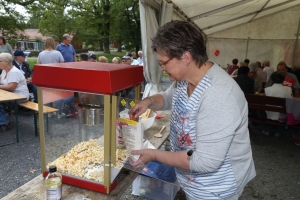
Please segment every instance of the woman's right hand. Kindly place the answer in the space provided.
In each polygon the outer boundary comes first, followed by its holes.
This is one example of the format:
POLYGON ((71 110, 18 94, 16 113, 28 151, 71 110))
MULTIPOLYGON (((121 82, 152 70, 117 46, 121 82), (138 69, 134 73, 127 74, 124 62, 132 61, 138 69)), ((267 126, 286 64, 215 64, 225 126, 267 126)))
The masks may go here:
POLYGON ((139 116, 143 114, 148 108, 151 104, 151 99, 150 101, 148 96, 147 98, 143 99, 143 100, 138 102, 134 107, 129 110, 129 113, 130 119, 135 119, 139 116))

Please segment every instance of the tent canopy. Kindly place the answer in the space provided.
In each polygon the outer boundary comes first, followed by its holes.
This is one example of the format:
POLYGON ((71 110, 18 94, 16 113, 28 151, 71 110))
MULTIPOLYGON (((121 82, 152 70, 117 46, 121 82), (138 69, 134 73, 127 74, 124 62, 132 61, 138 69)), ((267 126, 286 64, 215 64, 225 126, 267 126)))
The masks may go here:
POLYGON ((221 0, 190 0, 186 1, 178 0, 167 0, 167 2, 172 2, 174 7, 175 13, 180 16, 190 21, 200 28, 206 36, 229 28, 230 28, 244 24, 263 17, 269 15, 276 13, 283 10, 291 8, 295 6, 300 5, 300 0, 221 0))
POLYGON ((197 0, 140 0, 141 21, 143 50, 146 54, 144 56, 144 67, 147 84, 144 94, 144 97, 154 94, 162 90, 160 86, 161 73, 158 69, 157 60, 150 47, 151 43, 150 38, 154 36, 158 27, 171 20, 181 20, 188 21, 200 30, 206 37, 208 58, 225 68, 230 64, 232 59, 237 58, 240 62, 247 58, 252 62, 268 60, 271 62, 271 66, 275 69, 279 61, 285 61, 289 67, 300 67, 300 48, 298 41, 300 22, 300 0, 197 0), (220 55, 213 54, 217 49, 220 53, 220 55))

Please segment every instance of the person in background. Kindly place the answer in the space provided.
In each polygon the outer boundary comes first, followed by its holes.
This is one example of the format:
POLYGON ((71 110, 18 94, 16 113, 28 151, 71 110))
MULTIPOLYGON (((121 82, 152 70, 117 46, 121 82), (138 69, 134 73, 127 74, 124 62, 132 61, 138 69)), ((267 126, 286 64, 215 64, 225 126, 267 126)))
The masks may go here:
POLYGON ((2 36, 0 36, 0 53, 9 53, 13 56, 14 51, 13 50, 11 46, 9 46, 11 45, 7 43, 5 38, 2 36))
POLYGON ((123 56, 122 59, 122 64, 132 65, 131 64, 131 58, 128 56, 123 56))
POLYGON ((300 80, 300 64, 299 64, 295 66, 294 65, 293 72, 292 73, 296 76, 298 81, 300 80))
POLYGON ((237 68, 238 70, 239 66, 237 66, 238 62, 238 59, 233 59, 232 61, 232 65, 231 65, 227 68, 227 72, 230 76, 237 68))
POLYGON ((261 62, 257 61, 256 63, 258 66, 257 74, 259 74, 262 78, 262 85, 263 89, 265 84, 266 84, 267 76, 267 72, 263 70, 263 67, 261 66, 261 62))
POLYGON ((88 62, 97 62, 96 55, 91 53, 88 55, 88 62))
POLYGON ((269 60, 265 60, 264 62, 263 60, 262 66, 264 71, 267 73, 267 77, 266 81, 267 83, 271 75, 274 71, 274 69, 270 67, 270 61, 269 60))
POLYGON ((132 58, 135 59, 136 59, 136 53, 135 52, 131 52, 132 58))
POLYGON ((40 64, 58 63, 62 63, 65 62, 65 61, 62 54, 59 51, 55 50, 55 42, 53 38, 51 37, 47 37, 45 41, 45 50, 39 53, 37 60, 37 63, 40 64))
POLYGON ((25 77, 28 89, 28 90, 32 92, 34 96, 34 102, 38 102, 37 92, 37 88, 36 85, 32 84, 32 72, 30 68, 29 63, 25 61, 25 58, 26 56, 22 50, 16 50, 14 53, 14 59, 12 63, 16 68, 18 68, 25 77))
MULTIPOLYGON (((13 59, 12 55, 8 53, 0 53, 0 69, 3 70, 0 76, 0 89, 8 91, 19 95, 24 97, 26 99, 22 100, 18 100, 17 102, 18 104, 27 101, 29 98, 29 93, 25 77, 21 72, 20 70, 15 67, 12 63, 13 59)), ((4 103, 0 103, 0 131, 5 131, 9 129, 11 125, 9 121, 6 116, 4 108, 6 104, 7 105, 11 103, 12 102, 6 102, 4 103)))
POLYGON ((115 57, 112 59, 112 63, 115 64, 120 64, 120 58, 119 57, 115 57))
POLYGON ((130 64, 133 65, 138 65, 138 61, 135 59, 134 59, 132 54, 129 54, 126 56, 130 57, 130 64))
MULTIPOLYGON (((300 86, 297 77, 293 74, 288 72, 287 66, 286 65, 284 61, 280 61, 277 66, 277 70, 285 75, 285 79, 282 84, 285 86, 291 87, 293 90, 293 96, 295 97, 299 97, 299 90, 300 86)), ((265 85, 266 88, 272 86, 273 84, 273 82, 270 78, 265 85)))
POLYGON ((262 79, 261 75, 260 75, 257 73, 258 69, 258 65, 255 63, 250 63, 249 66, 250 72, 249 70, 248 76, 253 79, 255 80, 254 91, 256 93, 260 93, 262 90, 262 79))
POLYGON ((62 38, 63 42, 61 43, 56 46, 56 50, 60 52, 62 55, 64 59, 64 62, 77 62, 76 53, 73 47, 70 43, 71 43, 71 38, 69 34, 64 34, 62 38))
POLYGON ((107 57, 103 56, 101 56, 98 58, 99 62, 104 63, 108 63, 108 61, 107 57))
POLYGON ((143 52, 142 51, 138 51, 138 55, 139 57, 137 59, 139 65, 141 66, 145 65, 143 63, 143 52))
MULTIPOLYGON (((38 56, 38 64, 42 64, 59 63, 63 63, 64 61, 64 59, 62 55, 59 51, 55 50, 55 42, 52 37, 48 37, 45 41, 45 50, 41 52, 38 56)), ((62 112, 62 108, 63 102, 69 107, 71 111, 67 116, 71 116, 74 114, 71 112, 75 112, 74 109, 73 103, 74 101, 74 97, 70 97, 66 98, 55 101, 56 106, 58 110, 57 118, 59 119, 65 116, 66 116, 66 114, 62 112)), ((56 113, 49 113, 48 116, 51 117, 51 116, 56 113)), ((46 105, 49 105, 49 107, 51 103, 50 103, 46 105)), ((53 79, 55 82, 55 77, 53 79)))
POLYGON ((240 62, 240 67, 247 67, 246 63, 244 62, 240 62))
MULTIPOLYGON (((286 75, 279 71, 275 71, 277 72, 272 73, 270 77, 270 79, 273 83, 273 85, 269 87, 265 88, 265 95, 267 96, 285 98, 291 98, 293 97, 292 93, 292 89, 290 87, 286 86, 283 85, 284 80, 286 75)), ((266 111, 267 115, 267 118, 271 120, 275 120, 278 121, 280 113, 276 112, 266 111)), ((285 127, 283 123, 283 126, 277 126, 276 129, 275 137, 279 137, 283 135, 285 127)), ((270 125, 268 124, 264 124, 264 128, 263 133, 268 136, 269 136, 270 125)))
POLYGON ((248 66, 250 62, 250 60, 249 59, 245 59, 244 62, 246 66, 248 66))
POLYGON ((164 92, 147 97, 140 101, 129 111, 130 117, 135 119, 148 109, 157 110, 171 110, 170 125, 170 137, 171 151, 165 151, 154 149, 133 150, 131 155, 139 155, 139 159, 135 162, 131 161, 131 166, 136 167, 154 160, 175 167, 177 179, 188 200, 209 199, 222 199, 237 200, 243 191, 245 186, 256 174, 251 150, 248 126, 248 107, 244 94, 234 80, 221 68, 213 62, 208 60, 205 43, 202 33, 187 21, 171 21, 159 28, 156 34, 152 39, 152 50, 157 54, 158 66, 167 73, 173 84, 164 92))
MULTIPOLYGON (((231 75, 232 78, 233 76, 233 78, 238 76, 238 69, 237 69, 233 71, 231 75)), ((244 62, 240 62, 240 64, 239 68, 244 67, 246 66, 247 68, 246 64, 244 62)))
POLYGON ((249 77, 248 74, 250 70, 249 67, 240 67, 238 70, 238 75, 234 79, 240 87, 244 94, 254 94, 254 88, 255 80, 249 77))
MULTIPOLYGON (((89 56, 85 53, 81 53, 80 56, 80 62, 87 62, 89 60, 89 56)), ((91 61, 89 62, 93 62, 95 61, 91 61)))

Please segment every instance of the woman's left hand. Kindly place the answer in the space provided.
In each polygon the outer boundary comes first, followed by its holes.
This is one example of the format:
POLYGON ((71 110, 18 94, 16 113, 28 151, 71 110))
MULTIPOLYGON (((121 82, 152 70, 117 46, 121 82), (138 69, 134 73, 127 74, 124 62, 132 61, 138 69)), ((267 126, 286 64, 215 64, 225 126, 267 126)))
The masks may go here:
POLYGON ((158 150, 154 149, 145 149, 141 150, 134 150, 131 152, 133 156, 134 155, 140 155, 139 159, 135 162, 131 162, 130 164, 134 167, 139 167, 141 165, 145 165, 149 162, 153 160, 155 160, 156 154, 158 150))

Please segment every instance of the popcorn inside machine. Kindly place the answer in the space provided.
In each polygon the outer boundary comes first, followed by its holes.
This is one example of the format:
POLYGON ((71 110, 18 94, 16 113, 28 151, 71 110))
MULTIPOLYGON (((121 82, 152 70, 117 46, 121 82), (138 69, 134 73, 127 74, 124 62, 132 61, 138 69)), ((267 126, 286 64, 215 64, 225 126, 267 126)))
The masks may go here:
POLYGON ((140 89, 140 83, 144 80, 143 75, 143 67, 139 66, 131 66, 120 64, 110 64, 87 62, 78 62, 76 63, 42 64, 35 65, 34 72, 33 83, 38 86, 39 125, 41 157, 43 176, 46 177, 48 173, 48 167, 51 165, 56 165, 59 172, 63 175, 62 179, 64 183, 104 193, 110 193, 117 184, 117 176, 123 166, 123 161, 127 159, 129 155, 128 149, 121 147, 120 134, 118 128, 125 120, 120 118, 120 113, 127 113, 127 110, 134 106, 139 99, 140 89), (58 111, 56 113, 44 114, 43 109, 44 105, 56 107, 58 111))

